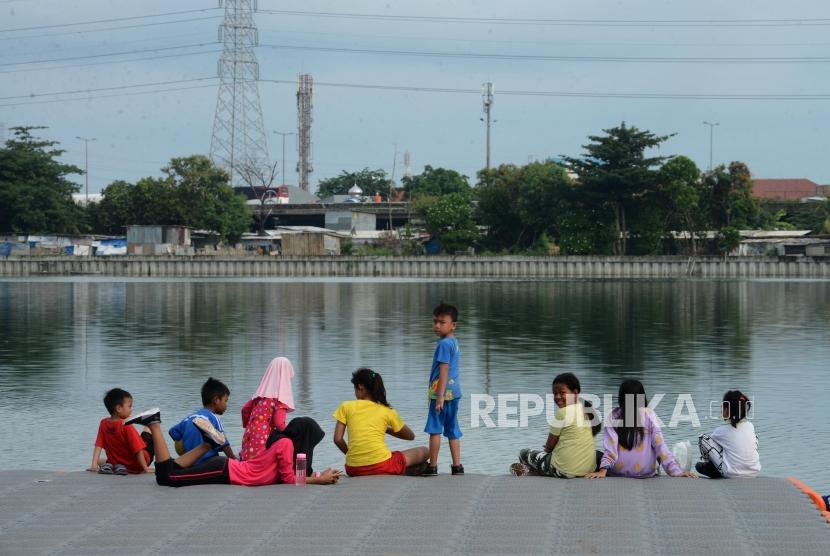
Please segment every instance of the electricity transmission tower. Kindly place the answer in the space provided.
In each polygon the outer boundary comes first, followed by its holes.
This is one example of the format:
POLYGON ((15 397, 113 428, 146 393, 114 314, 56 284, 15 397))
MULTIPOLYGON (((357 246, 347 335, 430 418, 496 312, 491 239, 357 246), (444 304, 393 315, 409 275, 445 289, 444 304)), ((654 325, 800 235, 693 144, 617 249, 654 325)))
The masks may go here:
POLYGON ((309 174, 313 172, 313 167, 311 162, 312 154, 311 125, 313 120, 312 111, 312 94, 313 80, 310 74, 300 74, 298 78, 297 103, 298 131, 298 156, 297 171, 299 175, 298 186, 305 191, 309 191, 309 174))
POLYGON ((246 168, 259 170, 269 166, 269 157, 258 88, 259 68, 253 48, 258 44, 258 32, 252 16, 256 8, 256 0, 224 0, 224 20, 219 29, 219 38, 224 46, 218 64, 218 74, 220 82, 211 142, 211 160, 228 170, 233 184, 240 184, 240 171, 246 168))

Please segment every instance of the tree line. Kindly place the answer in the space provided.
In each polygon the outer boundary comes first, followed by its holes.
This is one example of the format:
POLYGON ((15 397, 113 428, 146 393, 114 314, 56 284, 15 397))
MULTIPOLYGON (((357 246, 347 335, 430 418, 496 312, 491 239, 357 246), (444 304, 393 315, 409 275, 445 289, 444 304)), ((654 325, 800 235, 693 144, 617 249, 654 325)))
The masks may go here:
MULTIPOLYGON (((703 172, 686 156, 651 155, 671 136, 660 136, 624 123, 589 137, 582 156, 535 162, 522 166, 507 164, 478 172, 476 185, 456 170, 426 166, 421 174, 404 177, 397 189, 382 169, 348 172, 319 182, 319 197, 344 194, 356 183, 367 194, 403 196, 430 235, 437 239, 446 253, 471 249, 488 253, 645 255, 678 252, 681 240, 694 254, 707 231, 717 231, 721 249, 728 252, 740 241, 738 230, 807 228, 830 233, 830 200, 806 212, 768 211, 753 196, 750 169, 739 161, 703 172)), ((243 196, 232 189, 229 174, 202 155, 174 158, 161 171, 161 176, 141 178, 134 183, 118 180, 104 188, 100 202, 81 207, 71 198, 80 188, 69 176, 84 174, 80 168, 58 161, 63 152, 56 142, 35 137, 36 127, 17 127, 0 152, 0 233, 122 234, 127 224, 183 225, 218 233, 224 242, 233 243, 255 223, 243 196)))

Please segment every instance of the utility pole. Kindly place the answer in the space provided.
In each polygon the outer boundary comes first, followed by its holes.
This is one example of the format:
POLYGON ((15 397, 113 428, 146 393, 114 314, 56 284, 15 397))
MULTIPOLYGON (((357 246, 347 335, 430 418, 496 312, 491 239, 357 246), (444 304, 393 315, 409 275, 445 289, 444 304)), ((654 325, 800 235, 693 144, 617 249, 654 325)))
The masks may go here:
POLYGON ((483 109, 487 119, 481 119, 486 122, 486 169, 489 169, 491 165, 491 143, 490 139, 491 125, 491 108, 494 101, 494 88, 492 82, 488 82, 483 85, 482 99, 483 97, 483 109))
POLYGON ((392 209, 391 204, 394 185, 394 179, 396 168, 397 155, 398 155, 397 143, 393 143, 394 147, 393 162, 389 190, 387 197, 388 213, 388 229, 392 232, 392 209))
POLYGON ((88 142, 97 140, 94 138, 87 138, 79 136, 76 136, 76 140, 77 139, 84 141, 85 145, 85 206, 89 206, 89 183, 88 160, 88 142))
POLYGON ((294 132, 285 132, 275 131, 272 133, 277 134, 282 136, 282 185, 286 185, 285 178, 285 142, 286 136, 294 136, 298 135, 294 132))
POLYGON ((713 168, 713 128, 716 126, 720 126, 718 122, 711 123, 707 121, 704 121, 703 124, 710 127, 709 156, 709 171, 711 172, 713 168))

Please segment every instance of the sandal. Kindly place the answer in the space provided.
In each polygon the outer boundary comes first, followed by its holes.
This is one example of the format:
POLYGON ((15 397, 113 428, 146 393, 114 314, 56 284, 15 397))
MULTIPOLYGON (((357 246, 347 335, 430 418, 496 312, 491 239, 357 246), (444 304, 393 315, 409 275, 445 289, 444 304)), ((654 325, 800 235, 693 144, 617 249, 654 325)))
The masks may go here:
POLYGON ((98 473, 101 474, 114 474, 113 465, 109 463, 105 463, 99 467, 98 473))
POLYGON ((115 475, 124 476, 128 475, 128 471, 125 465, 121 464, 116 464, 114 467, 114 471, 113 471, 115 475))

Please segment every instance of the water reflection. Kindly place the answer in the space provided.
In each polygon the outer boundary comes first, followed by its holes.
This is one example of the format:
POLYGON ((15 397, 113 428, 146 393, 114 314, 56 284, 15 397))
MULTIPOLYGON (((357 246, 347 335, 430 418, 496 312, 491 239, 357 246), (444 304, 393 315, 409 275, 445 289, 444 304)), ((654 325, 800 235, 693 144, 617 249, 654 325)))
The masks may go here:
MULTIPOLYGON (((669 394, 658 412, 668 421, 677 392, 692 394, 702 413, 729 388, 739 388, 755 396, 764 470, 782 475, 798 471, 804 479, 830 485, 830 474, 813 457, 830 439, 826 419, 817 404, 805 404, 805 398, 828 392, 830 286, 827 282, 633 281, 477 282, 291 282, 125 281, 112 283, 81 279, 64 281, 0 281, 0 418, 15 425, 0 431, 0 441, 7 445, 29 444, 27 458, 0 455, 0 467, 82 468, 89 456, 80 446, 91 446, 97 421, 103 415, 102 392, 115 385, 131 390, 139 407, 158 403, 171 420, 199 406, 199 386, 209 375, 223 379, 232 389, 231 404, 224 421, 232 442, 241 439, 239 409, 256 387, 267 362, 276 355, 287 355, 295 364, 294 395, 300 408, 332 430, 330 412, 343 400, 353 396, 349 375, 359 365, 369 365, 385 375, 390 400, 414 429, 422 429, 425 418, 425 385, 432 353, 431 308, 442 300, 457 303, 461 310, 462 382, 466 393, 548 393, 553 375, 567 370, 578 373, 587 393, 615 392, 622 377, 641 377, 650 395, 660 392, 669 394), (803 418, 803 435, 791 435, 794 406, 803 418), (67 423, 74 423, 71 436, 66 434, 67 423)), ((469 403, 462 405, 464 459, 472 472, 503 473, 518 447, 542 444, 547 426, 539 417, 526 429, 469 429, 469 403)), ((671 440, 693 438, 700 432, 686 425, 667 433, 671 440)), ((320 461, 342 463, 334 446, 324 441, 320 461)), ((719 423, 700 417, 708 430, 719 423)))

